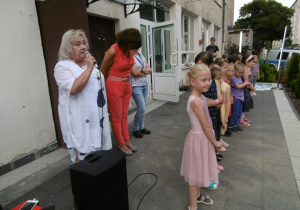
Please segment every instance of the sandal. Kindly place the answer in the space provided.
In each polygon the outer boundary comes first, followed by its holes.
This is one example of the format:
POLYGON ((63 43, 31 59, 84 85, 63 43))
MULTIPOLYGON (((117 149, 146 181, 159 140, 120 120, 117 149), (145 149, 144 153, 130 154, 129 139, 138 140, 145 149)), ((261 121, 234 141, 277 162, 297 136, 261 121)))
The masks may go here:
POLYGON ((218 184, 211 182, 210 183, 208 187, 204 187, 205 189, 212 190, 217 190, 218 188, 218 184))
POLYGON ((212 205, 213 204, 213 200, 211 199, 210 198, 208 195, 200 193, 200 195, 197 199, 197 203, 202 203, 208 205, 212 205), (201 199, 204 195, 204 200, 202 201, 201 199))

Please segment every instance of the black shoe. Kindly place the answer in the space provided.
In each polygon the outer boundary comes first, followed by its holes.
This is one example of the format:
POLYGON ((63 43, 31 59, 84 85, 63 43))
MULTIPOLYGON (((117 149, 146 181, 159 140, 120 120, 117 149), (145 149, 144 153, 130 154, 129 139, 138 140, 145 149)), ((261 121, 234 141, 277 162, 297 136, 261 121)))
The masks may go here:
POLYGON ((217 157, 217 163, 220 164, 221 163, 221 159, 218 159, 217 157))
POLYGON ((229 137, 230 135, 231 137, 231 132, 228 128, 225 133, 224 134, 224 135, 229 137))
POLYGON ((142 138, 143 136, 143 135, 140 130, 136 130, 138 131, 133 131, 133 135, 137 138, 142 138))
POLYGON ((223 159, 223 155, 219 154, 216 154, 216 156, 217 158, 222 160, 223 159))
POLYGON ((140 130, 142 133, 147 134, 151 134, 151 131, 146 129, 145 127, 144 129, 140 130))
POLYGON ((233 132, 239 132, 240 130, 235 126, 236 127, 232 127, 229 129, 233 132))
POLYGON ((238 124, 236 127, 239 131, 243 131, 243 130, 238 124))

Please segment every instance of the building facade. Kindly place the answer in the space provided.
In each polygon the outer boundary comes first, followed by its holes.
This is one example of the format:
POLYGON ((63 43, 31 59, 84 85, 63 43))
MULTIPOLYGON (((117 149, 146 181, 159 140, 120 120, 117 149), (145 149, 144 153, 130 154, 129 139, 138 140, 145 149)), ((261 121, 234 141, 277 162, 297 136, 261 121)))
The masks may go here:
POLYGON ((223 6, 223 0, 201 0, 197 1, 179 0, 145 0, 141 1, 127 0, 102 0, 98 1, 84 0, 49 0, 45 1, 25 0, 2 0, 0 8, 0 26, 2 31, 0 38, 4 40, 0 54, 2 62, 0 84, 1 107, 0 136, 2 144, 0 148, 0 175, 21 166, 15 163, 22 157, 25 163, 51 151, 63 144, 59 130, 57 107, 58 92, 53 76, 53 68, 57 60, 57 54, 63 32, 71 28, 82 28, 86 31, 90 41, 92 53, 100 65, 106 51, 114 42, 116 33, 127 28, 136 28, 140 30, 143 38, 143 45, 141 51, 153 69, 153 74, 148 77, 150 92, 147 98, 179 102, 179 87, 195 57, 199 52, 204 51, 211 37, 216 37, 216 42, 222 54, 225 48, 222 40, 227 40, 228 26, 233 25, 234 0, 227 0, 225 6, 224 23, 222 18, 223 6), (224 24, 224 38, 222 35, 224 24))
POLYGON ((235 46, 239 47, 239 52, 243 52, 245 50, 241 49, 244 48, 251 53, 251 52, 253 48, 253 30, 250 28, 244 28, 242 29, 228 29, 228 34, 226 42, 227 46, 227 51, 230 51, 230 47, 235 45, 235 46), (243 47, 240 47, 241 46, 243 47))

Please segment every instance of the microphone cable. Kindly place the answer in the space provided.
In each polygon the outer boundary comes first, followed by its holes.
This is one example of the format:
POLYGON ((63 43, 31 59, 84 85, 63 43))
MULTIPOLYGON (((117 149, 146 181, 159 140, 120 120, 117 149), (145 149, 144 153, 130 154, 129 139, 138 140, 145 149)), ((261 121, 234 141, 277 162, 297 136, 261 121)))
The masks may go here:
POLYGON ((157 175, 153 173, 142 173, 138 175, 133 179, 133 182, 132 180, 128 186, 128 189, 132 183, 138 178, 143 175, 153 175, 155 178, 155 182, 147 191, 140 200, 138 205, 137 210, 139 209, 141 203, 144 198, 157 183, 158 179, 157 175))

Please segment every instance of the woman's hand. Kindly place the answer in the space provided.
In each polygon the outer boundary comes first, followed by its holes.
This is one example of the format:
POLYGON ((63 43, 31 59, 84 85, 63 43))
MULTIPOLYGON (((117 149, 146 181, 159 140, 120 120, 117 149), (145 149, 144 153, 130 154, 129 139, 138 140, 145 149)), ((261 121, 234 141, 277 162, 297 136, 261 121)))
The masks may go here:
POLYGON ((109 48, 111 49, 107 50, 103 59, 100 69, 105 78, 105 80, 108 76, 109 69, 110 69, 114 61, 114 60, 116 53, 115 49, 113 48, 109 48))
POLYGON ((90 54, 87 54, 86 57, 87 69, 92 70, 93 70, 93 68, 96 62, 95 58, 90 54))
POLYGON ((145 77, 146 75, 146 74, 141 72, 141 68, 138 68, 134 66, 131 68, 131 74, 135 77, 145 77))

